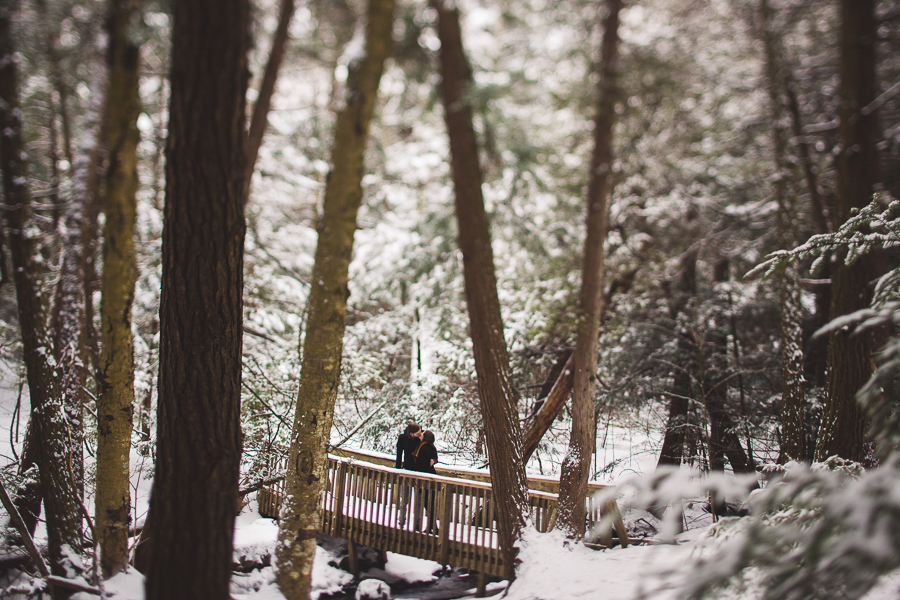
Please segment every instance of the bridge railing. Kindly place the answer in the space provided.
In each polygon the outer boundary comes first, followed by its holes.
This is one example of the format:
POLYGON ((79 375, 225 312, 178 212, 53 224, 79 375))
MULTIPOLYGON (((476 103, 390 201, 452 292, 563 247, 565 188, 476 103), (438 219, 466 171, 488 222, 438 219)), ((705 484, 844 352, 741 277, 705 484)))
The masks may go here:
MULTIPOLYGON (((504 574, 499 548, 495 509, 490 484, 396 469, 343 457, 330 456, 326 465, 325 490, 322 500, 322 532, 381 550, 395 552, 499 576, 504 574)), ((556 494, 530 489, 532 518, 538 531, 548 532, 555 523, 558 498, 556 494)), ((588 526, 594 526, 604 515, 613 514, 620 543, 627 546, 628 540, 615 501, 599 506, 590 495, 586 500, 588 526)), ((259 514, 277 519, 284 492, 284 481, 258 491, 259 514)), ((600 533, 600 542, 612 545, 612 528, 600 533)))

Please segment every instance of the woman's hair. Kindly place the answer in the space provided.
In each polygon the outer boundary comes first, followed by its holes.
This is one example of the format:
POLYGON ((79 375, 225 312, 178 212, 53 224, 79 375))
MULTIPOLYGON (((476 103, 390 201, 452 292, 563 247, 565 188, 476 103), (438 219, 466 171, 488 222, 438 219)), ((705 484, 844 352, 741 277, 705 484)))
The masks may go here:
POLYGON ((415 458, 418 458, 419 452, 424 445, 429 443, 433 444, 435 440, 435 436, 433 432, 429 430, 423 431, 423 438, 413 454, 415 458))

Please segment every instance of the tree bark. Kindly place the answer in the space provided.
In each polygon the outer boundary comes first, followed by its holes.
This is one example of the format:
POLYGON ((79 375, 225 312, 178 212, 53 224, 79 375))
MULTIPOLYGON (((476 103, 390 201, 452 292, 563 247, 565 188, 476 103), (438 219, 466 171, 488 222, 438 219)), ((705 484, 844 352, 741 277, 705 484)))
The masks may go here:
MULTIPOLYGON (((704 398, 705 406, 710 423, 710 436, 708 448, 710 470, 724 471, 725 459, 731 464, 734 473, 748 473, 754 471, 752 461, 744 450, 737 432, 737 426, 727 405, 728 391, 728 362, 727 335, 720 329, 710 332, 712 355, 706 370, 711 376, 703 378, 712 384, 708 389, 704 389, 704 398)), ((719 283, 727 282, 729 278, 729 262, 727 258, 720 258, 715 265, 714 282, 719 283)))
MULTIPOLYGON (((802 134, 796 97, 790 88, 774 20, 775 14, 768 0, 760 0, 760 8, 771 114, 773 123, 772 129, 774 178, 773 189, 778 208, 777 217, 779 248, 784 251, 793 248, 797 241, 792 221, 795 210, 792 185, 793 175, 787 156, 787 129, 784 123, 786 105, 790 110, 795 137, 802 134)), ((778 277, 781 308, 781 352, 782 378, 781 435, 779 460, 782 464, 791 460, 805 459, 804 402, 805 388, 802 319, 800 299, 799 277, 796 265, 790 264, 778 277)), ((819 233, 824 233, 828 227, 806 144, 801 143, 799 147, 819 233)))
POLYGON ((492 488, 499 518, 499 543, 507 576, 511 580, 515 575, 516 554, 515 545, 529 521, 529 507, 516 393, 511 378, 498 295, 489 227, 481 186, 483 180, 472 116, 473 112, 468 94, 474 80, 462 45, 459 14, 455 4, 434 0, 430 3, 437 13, 440 48, 441 93, 451 152, 451 170, 454 186, 459 245, 462 252, 465 289, 480 401, 491 468, 492 488))
POLYGON ((104 198, 105 223, 104 228, 101 316, 101 353, 98 374, 99 390, 97 404, 98 424, 95 511, 101 570, 104 577, 109 578, 125 568, 128 558, 128 535, 130 520, 130 490, 129 471, 134 395, 134 354, 131 313, 137 275, 134 240, 136 214, 138 131, 136 123, 141 108, 138 95, 139 77, 139 48, 129 41, 128 33, 134 5, 130 0, 111 0, 107 26, 109 43, 107 60, 109 76, 106 107, 109 160, 104 198))
POLYGON ((616 75, 617 66, 619 14, 624 0, 606 0, 608 14, 605 21, 600 63, 599 102, 594 131, 594 148, 590 172, 590 181, 586 201, 586 234, 577 324, 576 346, 573 354, 574 370, 572 416, 572 426, 568 450, 561 466, 560 486, 557 525, 571 539, 580 540, 584 536, 585 500, 595 436, 596 374, 603 287, 604 263, 604 247, 608 226, 608 208, 612 191, 613 133, 617 92, 616 75))
MULTIPOLYGON (((880 177, 879 159, 877 150, 878 128, 876 113, 863 110, 877 97, 875 44, 877 37, 874 0, 842 0, 840 4, 841 24, 840 51, 840 126, 841 148, 838 158, 838 193, 834 227, 845 222, 853 209, 865 206, 870 202, 880 177)), ((870 334, 852 335, 852 328, 845 327, 829 336, 824 412, 819 434, 815 460, 824 460, 833 454, 858 462, 864 458, 866 420, 864 412, 855 399, 856 392, 865 384, 872 372, 871 354, 872 346, 870 334)), ((833 319, 869 306, 872 280, 876 277, 875 260, 872 256, 862 258, 852 266, 843 266, 843 256, 838 256, 833 269, 831 315, 833 319)))
POLYGON ((147 600, 226 599, 230 597, 233 532, 242 440, 240 416, 242 325, 242 265, 245 228, 243 205, 246 141, 245 97, 246 93, 249 1, 197 0, 172 4, 171 86, 162 259, 157 457, 149 512, 155 527, 150 538, 150 564, 146 580, 147 600))
MULTIPOLYGON (((675 366, 671 391, 669 395, 669 408, 664 438, 657 465, 657 469, 663 466, 679 466, 682 462, 688 424, 688 415, 692 398, 692 373, 696 368, 695 361, 690 358, 682 364, 675 366)), ((681 258, 681 268, 670 307, 671 318, 676 322, 677 347, 680 356, 693 357, 695 353, 695 343, 693 333, 677 326, 678 315, 685 311, 690 299, 696 295, 696 274, 697 248, 692 246, 681 258)))
POLYGON ((295 0, 281 0, 279 12, 279 19, 273 39, 271 48, 264 72, 258 96, 251 115, 247 140, 247 165, 245 173, 245 204, 249 199, 250 188, 260 149, 268 123, 268 117, 280 68, 285 54, 290 26, 295 9, 295 0))
POLYGON ((343 107, 337 116, 332 153, 332 167, 327 180, 312 277, 301 366, 300 386, 290 446, 285 498, 276 553, 278 568, 276 579, 282 594, 290 600, 306 600, 310 594, 312 568, 319 529, 326 457, 332 425, 334 405, 340 381, 343 340, 347 317, 348 274, 362 193, 365 152, 384 64, 391 52, 395 1, 391 0, 370 0, 367 5, 364 54, 350 59, 343 107))
MULTIPOLYGON (((45 324, 47 307, 40 289, 40 268, 36 258, 39 234, 32 233, 31 199, 22 133, 22 115, 19 105, 19 76, 13 40, 12 21, 15 2, 4 0, 0 3, 0 56, 6 60, 0 61, 0 132, 0 164, 3 170, 3 190, 6 203, 4 213, 13 268, 24 357, 31 401, 32 424, 37 438, 38 456, 42 493, 46 517, 51 571, 54 575, 69 577, 82 571, 79 557, 82 542, 80 502, 71 461, 72 453, 65 414, 56 383, 55 374, 48 361, 53 351, 53 343, 45 324)), ((67 597, 66 592, 54 588, 54 597, 67 597)))

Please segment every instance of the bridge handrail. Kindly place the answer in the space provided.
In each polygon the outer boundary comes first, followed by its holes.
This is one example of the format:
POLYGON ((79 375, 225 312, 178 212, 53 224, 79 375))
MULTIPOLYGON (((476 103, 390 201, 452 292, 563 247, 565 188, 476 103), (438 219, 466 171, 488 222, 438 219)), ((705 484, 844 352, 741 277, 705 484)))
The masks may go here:
MULTIPOLYGON (((330 453, 336 456, 356 459, 388 467, 394 467, 396 461, 391 455, 358 449, 346 448, 331 448, 330 453)), ((460 479, 490 483, 490 473, 487 471, 462 467, 449 466, 438 463, 435 468, 439 475, 460 479)), ((528 480, 529 489, 555 494, 559 493, 559 480, 548 476, 541 476, 529 475, 528 480)), ((607 489, 612 486, 603 484, 588 482, 588 494, 592 495, 597 492, 607 489)))

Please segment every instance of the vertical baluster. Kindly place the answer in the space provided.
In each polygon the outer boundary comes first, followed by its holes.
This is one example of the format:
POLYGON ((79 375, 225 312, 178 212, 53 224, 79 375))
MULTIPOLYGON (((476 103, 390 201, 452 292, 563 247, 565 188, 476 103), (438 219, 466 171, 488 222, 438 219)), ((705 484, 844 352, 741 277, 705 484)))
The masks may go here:
MULTIPOLYGON (((471 551, 472 538, 474 523, 474 507, 475 501, 473 488, 467 489, 466 506, 466 543, 471 551)), ((475 568, 474 558, 474 554, 468 551, 469 559, 471 561, 471 568, 475 568)))

